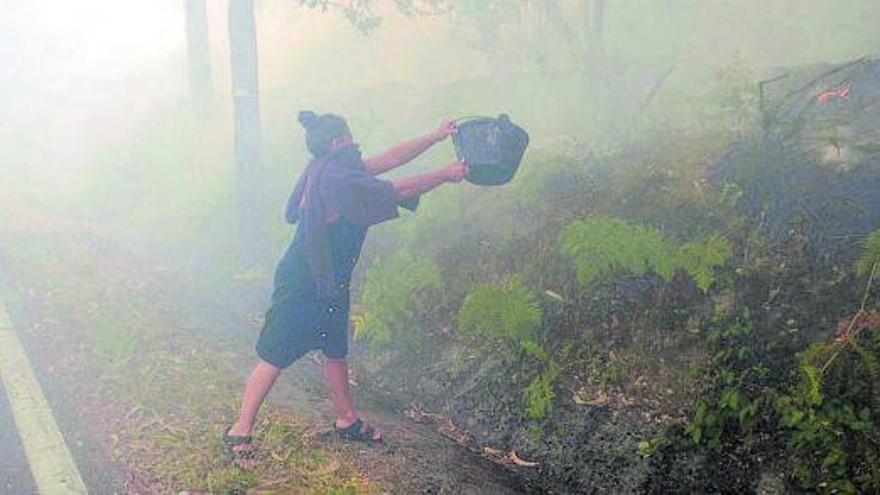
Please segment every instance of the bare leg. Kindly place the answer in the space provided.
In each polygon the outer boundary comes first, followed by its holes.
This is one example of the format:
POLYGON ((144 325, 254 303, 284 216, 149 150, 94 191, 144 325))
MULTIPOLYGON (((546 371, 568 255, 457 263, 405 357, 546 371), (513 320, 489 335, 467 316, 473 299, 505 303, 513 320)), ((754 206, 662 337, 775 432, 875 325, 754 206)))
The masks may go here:
POLYGON ((251 434, 258 411, 267 395, 282 370, 266 362, 261 360, 253 370, 247 380, 240 409, 239 417, 228 434, 238 436, 246 436, 251 434))
MULTIPOLYGON (((335 408, 336 414, 336 428, 345 428, 351 426, 358 418, 358 414, 355 408, 350 392, 348 378, 348 368, 346 359, 326 359, 323 369, 323 375, 326 387, 328 388, 330 399, 335 408)), ((373 437, 375 440, 379 440, 382 436, 377 430, 373 437)))

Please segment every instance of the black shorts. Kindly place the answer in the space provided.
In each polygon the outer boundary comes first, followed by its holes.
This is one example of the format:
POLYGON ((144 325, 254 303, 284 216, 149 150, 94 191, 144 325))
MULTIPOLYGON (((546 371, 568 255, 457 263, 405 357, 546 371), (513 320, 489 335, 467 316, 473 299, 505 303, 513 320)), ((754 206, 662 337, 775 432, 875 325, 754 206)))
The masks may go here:
POLYGON ((265 321, 256 345, 256 351, 261 359, 279 368, 285 368, 312 350, 321 350, 326 357, 332 359, 342 359, 346 357, 348 349, 349 319, 349 299, 347 295, 328 302, 298 299, 275 301, 266 313, 265 321))

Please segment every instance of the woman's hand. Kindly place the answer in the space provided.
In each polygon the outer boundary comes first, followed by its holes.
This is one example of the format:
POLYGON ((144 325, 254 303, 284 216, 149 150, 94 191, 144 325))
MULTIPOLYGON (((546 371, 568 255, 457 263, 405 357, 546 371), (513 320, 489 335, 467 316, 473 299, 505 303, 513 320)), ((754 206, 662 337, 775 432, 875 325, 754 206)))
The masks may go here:
POLYGON ((453 120, 446 120, 434 131, 431 134, 432 138, 435 142, 439 142, 445 140, 449 136, 456 133, 458 129, 457 123, 453 120))
POLYGON ((457 161, 441 169, 442 174, 447 182, 459 183, 465 178, 468 172, 467 166, 462 161, 457 161))

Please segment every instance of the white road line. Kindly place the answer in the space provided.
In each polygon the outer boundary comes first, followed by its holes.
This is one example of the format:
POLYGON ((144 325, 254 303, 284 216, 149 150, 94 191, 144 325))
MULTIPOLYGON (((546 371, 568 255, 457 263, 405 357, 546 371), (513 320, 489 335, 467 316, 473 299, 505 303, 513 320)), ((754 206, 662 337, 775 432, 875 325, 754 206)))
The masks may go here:
POLYGON ((0 374, 29 464, 39 492, 44 495, 88 494, 86 488, 54 419, 46 399, 38 383, 19 339, 5 309, 0 299, 0 374))

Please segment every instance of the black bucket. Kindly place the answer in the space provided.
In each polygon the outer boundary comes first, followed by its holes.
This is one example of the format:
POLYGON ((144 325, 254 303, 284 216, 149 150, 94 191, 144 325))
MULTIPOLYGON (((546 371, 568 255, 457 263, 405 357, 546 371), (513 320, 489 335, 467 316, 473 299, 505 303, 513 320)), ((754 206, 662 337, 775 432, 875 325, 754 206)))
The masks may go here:
POLYGON ((528 132, 510 121, 508 115, 502 114, 498 118, 480 117, 468 119, 458 124, 458 132, 452 136, 458 159, 465 162, 469 169, 466 179, 476 185, 486 186, 503 185, 510 181, 517 171, 529 141, 528 132))

